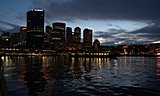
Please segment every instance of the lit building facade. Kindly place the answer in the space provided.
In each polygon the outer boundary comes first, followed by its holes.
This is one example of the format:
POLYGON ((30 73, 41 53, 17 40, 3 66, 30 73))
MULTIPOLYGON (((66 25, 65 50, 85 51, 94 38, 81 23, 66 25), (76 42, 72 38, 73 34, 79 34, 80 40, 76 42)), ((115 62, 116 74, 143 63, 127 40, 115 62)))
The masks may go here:
POLYGON ((44 10, 40 10, 34 9, 32 10, 27 12, 27 47, 30 48, 38 49, 43 47, 44 37, 44 10))

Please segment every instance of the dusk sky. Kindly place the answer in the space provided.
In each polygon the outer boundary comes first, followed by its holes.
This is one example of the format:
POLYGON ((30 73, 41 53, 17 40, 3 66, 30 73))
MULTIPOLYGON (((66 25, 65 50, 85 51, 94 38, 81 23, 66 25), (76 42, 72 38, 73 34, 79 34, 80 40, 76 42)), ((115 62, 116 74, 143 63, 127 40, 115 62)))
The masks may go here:
POLYGON ((78 27, 82 28, 82 30, 85 28, 89 28, 93 29, 93 33, 94 39, 96 38, 100 40, 101 43, 105 45, 108 44, 135 44, 140 43, 144 44, 149 43, 160 43, 160 0, 1 0, 0 7, 0 32, 18 32, 20 26, 26 26, 26 15, 27 11, 31 10, 36 8, 45 10, 45 25, 52 25, 53 22, 62 22, 66 23, 67 27, 71 27, 73 28, 78 27))

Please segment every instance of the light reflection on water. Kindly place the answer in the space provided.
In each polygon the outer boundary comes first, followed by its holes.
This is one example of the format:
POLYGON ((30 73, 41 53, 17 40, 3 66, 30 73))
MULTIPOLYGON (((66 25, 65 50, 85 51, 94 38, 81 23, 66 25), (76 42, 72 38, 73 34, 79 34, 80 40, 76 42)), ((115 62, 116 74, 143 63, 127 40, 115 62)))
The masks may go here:
POLYGON ((7 92, 9 96, 26 96, 30 95, 35 96, 65 96, 63 95, 72 96, 92 96, 96 95, 103 96, 109 95, 110 96, 122 96, 126 95, 135 96, 142 96, 140 95, 149 96, 156 96, 160 95, 160 57, 118 57, 118 59, 98 58, 74 58, 47 56, 30 56, 20 57, 10 56, 2 57, 2 59, 4 62, 4 76, 6 79, 7 92))

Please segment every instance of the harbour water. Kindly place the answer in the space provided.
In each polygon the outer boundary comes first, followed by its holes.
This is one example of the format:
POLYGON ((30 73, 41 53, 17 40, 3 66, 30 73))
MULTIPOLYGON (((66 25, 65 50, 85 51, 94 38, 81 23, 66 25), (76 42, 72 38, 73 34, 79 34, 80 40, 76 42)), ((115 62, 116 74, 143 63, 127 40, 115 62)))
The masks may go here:
POLYGON ((101 58, 70 58, 58 56, 18 56, 20 57, 14 56, 4 56, 0 58, 2 58, 3 62, 3 66, 4 70, 2 78, 0 87, 2 88, 1 93, 5 93, 9 96, 160 96, 160 57, 140 57, 128 56, 117 57, 117 59, 101 58))

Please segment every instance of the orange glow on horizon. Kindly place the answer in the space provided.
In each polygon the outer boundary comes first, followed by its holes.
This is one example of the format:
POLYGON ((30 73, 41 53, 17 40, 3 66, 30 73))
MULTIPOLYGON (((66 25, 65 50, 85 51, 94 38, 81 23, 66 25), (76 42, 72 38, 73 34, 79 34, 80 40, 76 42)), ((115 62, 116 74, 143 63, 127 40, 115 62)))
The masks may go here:
POLYGON ((130 48, 127 46, 123 46, 123 50, 124 49, 130 48))

